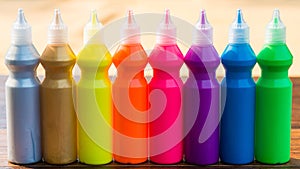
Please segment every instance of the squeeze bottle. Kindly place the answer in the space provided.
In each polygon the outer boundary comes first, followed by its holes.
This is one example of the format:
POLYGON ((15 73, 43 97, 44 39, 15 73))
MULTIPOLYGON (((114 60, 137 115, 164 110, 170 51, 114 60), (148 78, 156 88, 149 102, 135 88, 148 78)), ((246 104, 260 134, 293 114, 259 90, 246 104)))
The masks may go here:
POLYGON ((183 64, 183 55, 176 43, 176 27, 171 20, 170 11, 166 9, 165 15, 159 26, 157 33, 157 39, 156 44, 149 57, 149 62, 153 69, 153 77, 149 84, 149 90, 151 95, 151 106, 149 110, 149 120, 150 124, 149 128, 150 134, 150 160, 155 163, 162 164, 173 164, 182 161, 183 155, 183 128, 182 105, 182 97, 181 95, 183 83, 179 76, 180 69, 183 64))
POLYGON ((222 64, 223 64, 226 71, 226 74, 221 84, 221 115, 222 113, 220 128, 220 158, 224 163, 235 164, 244 164, 251 163, 254 159, 254 126, 255 104, 255 83, 252 77, 252 70, 256 62, 256 57, 249 43, 249 28, 243 18, 241 10, 237 9, 237 16, 234 22, 232 23, 229 34, 229 43, 226 48, 221 57, 222 64))
POLYGON ((144 75, 144 69, 148 61, 147 55, 142 46, 140 40, 140 29, 134 18, 132 10, 129 9, 126 24, 125 22, 121 30, 121 43, 113 57, 113 62, 117 69, 117 77, 112 87, 113 97, 113 125, 114 129, 113 138, 113 144, 114 160, 120 163, 131 164, 143 163, 148 159, 148 123, 147 119, 148 103, 148 85, 144 75))
POLYGON ((97 165, 108 163, 112 161, 112 132, 111 127, 112 121, 111 81, 108 76, 108 70, 112 62, 112 58, 102 39, 100 31, 103 25, 98 20, 97 13, 94 9, 91 14, 89 23, 84 27, 84 46, 78 54, 78 65, 81 70, 81 77, 77 86, 77 106, 78 128, 78 151, 79 161, 83 163, 97 165))
POLYGON ((76 57, 73 52, 68 43, 68 33, 67 26, 63 23, 59 9, 55 9, 53 19, 48 29, 48 43, 41 57, 41 63, 45 70, 45 78, 41 85, 40 98, 41 96, 41 113, 42 135, 42 149, 44 161, 51 164, 66 164, 74 162, 77 158, 77 137, 76 132, 77 122, 72 93, 72 88, 74 81, 72 77, 72 69, 76 61, 76 57))
POLYGON ((6 98, 7 126, 7 134, 8 160, 13 163, 24 164, 34 163, 41 160, 41 149, 40 126, 40 118, 39 81, 36 75, 36 69, 39 63, 39 55, 32 43, 31 27, 27 22, 24 15, 23 9, 19 9, 17 19, 12 27, 11 38, 11 45, 9 48, 5 58, 5 63, 10 72, 7 80, 5 84, 6 98))
POLYGON ((265 41, 265 45, 258 55, 257 58, 258 63, 262 71, 261 76, 257 81, 256 92, 255 143, 255 157, 257 161, 269 164, 279 164, 288 162, 290 159, 290 140, 291 126, 292 104, 292 83, 288 76, 288 70, 293 61, 293 57, 286 44, 286 28, 280 18, 280 14, 278 9, 275 9, 273 15, 271 22, 267 25, 265 41))
POLYGON ((186 132, 188 133, 184 140, 185 161, 189 163, 201 165, 209 165, 218 162, 219 158, 219 108, 220 86, 216 78, 216 70, 220 63, 220 58, 213 44, 213 29, 207 20, 205 10, 202 10, 200 17, 195 27, 193 35, 193 44, 188 51, 184 59, 185 63, 189 69, 189 77, 183 87, 183 104, 184 124, 186 132), (199 100, 195 99, 199 96, 199 100))

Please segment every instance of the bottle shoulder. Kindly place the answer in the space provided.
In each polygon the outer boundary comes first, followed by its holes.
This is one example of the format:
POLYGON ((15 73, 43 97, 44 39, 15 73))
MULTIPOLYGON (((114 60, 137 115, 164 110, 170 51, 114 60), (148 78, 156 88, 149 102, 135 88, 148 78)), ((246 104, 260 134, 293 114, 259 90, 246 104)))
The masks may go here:
POLYGON ((60 62, 67 61, 74 62, 76 61, 76 57, 73 51, 69 45, 70 44, 48 44, 43 52, 41 56, 41 62, 60 62))
POLYGON ((219 66, 220 62, 220 58, 216 50, 213 45, 206 46, 202 47, 203 46, 197 46, 193 45, 188 51, 184 58, 184 61, 187 66, 191 69, 203 68, 207 69, 214 68, 216 69, 219 66))
POLYGON ((8 50, 5 57, 5 62, 6 64, 10 64, 23 65, 21 64, 27 65, 36 64, 39 62, 40 56, 35 47, 31 44, 29 45, 11 45, 8 50))
POLYGON ((257 57, 258 64, 261 66, 284 66, 288 67, 292 64, 293 60, 293 57, 289 49, 286 44, 265 44, 263 48, 259 53, 257 57))
POLYGON ((87 67, 110 67, 110 66, 112 63, 112 57, 109 51, 104 44, 86 44, 78 54, 77 57, 77 63, 80 68, 87 67))
POLYGON ((223 62, 230 62, 234 63, 249 62, 255 62, 256 60, 256 56, 253 50, 250 45, 246 43, 247 44, 228 44, 221 56, 222 63, 223 62))
POLYGON ((151 52, 149 56, 149 62, 152 67, 158 69, 167 69, 171 67, 178 68, 179 68, 183 65, 184 61, 184 57, 181 51, 177 45, 161 45, 157 44, 151 52))
POLYGON ((115 66, 118 67, 122 62, 122 64, 135 67, 136 66, 146 66, 148 59, 147 54, 141 44, 133 44, 129 45, 125 44, 121 44, 117 49, 114 55, 112 60, 115 66))

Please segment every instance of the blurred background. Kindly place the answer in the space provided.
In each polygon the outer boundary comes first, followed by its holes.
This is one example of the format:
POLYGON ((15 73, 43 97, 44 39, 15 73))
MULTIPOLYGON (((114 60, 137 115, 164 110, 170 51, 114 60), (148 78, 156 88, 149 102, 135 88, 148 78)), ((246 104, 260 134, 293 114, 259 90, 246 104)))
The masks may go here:
MULTIPOLYGON (((228 42, 228 32, 229 26, 234 19, 236 14, 236 9, 241 8, 243 12, 245 20, 250 27, 250 42, 256 54, 260 51, 264 43, 265 27, 272 17, 272 13, 275 8, 280 9, 281 14, 281 18, 287 28, 287 43, 294 57, 294 63, 289 71, 290 76, 300 76, 300 58, 298 57, 300 53, 300 24, 299 20, 300 12, 300 0, 228 0, 224 1, 212 0, 150 0, 128 0, 124 1, 114 0, 99 0, 95 1, 89 0, 16 0, 0 0, 0 5, 1 9, 0 14, 0 75, 7 75, 8 71, 4 63, 5 54, 10 44, 10 29, 17 16, 17 9, 23 7, 26 19, 32 27, 33 39, 33 43, 41 55, 46 45, 47 39, 47 27, 52 19, 54 8, 60 8, 64 22, 69 26, 69 42, 76 55, 82 47, 83 35, 82 37, 83 28, 89 19, 89 14, 92 9, 96 9, 98 13, 98 17, 104 25, 108 24, 122 17, 124 17, 128 9, 133 9, 135 14, 150 13, 163 13, 166 8, 171 9, 171 15, 182 19, 192 24, 196 23, 201 9, 205 9, 210 23, 214 28, 214 44, 220 56, 228 42)), ((155 37, 143 38, 142 44, 149 53, 155 44, 155 37)), ((254 76, 260 76, 260 70, 256 64, 253 73, 254 76)), ((188 51, 188 46, 180 44, 180 48, 184 54, 188 51)), ((218 75, 223 76, 225 71, 220 67, 218 70, 218 75)), ((43 75, 43 70, 39 68, 38 73, 43 75)), ((110 74, 116 73, 112 66, 110 74)), ((183 74, 187 74, 187 70, 183 68, 183 74)), ((110 48, 111 53, 114 54, 114 49, 110 48)), ((74 73, 79 73, 76 69, 74 73)))

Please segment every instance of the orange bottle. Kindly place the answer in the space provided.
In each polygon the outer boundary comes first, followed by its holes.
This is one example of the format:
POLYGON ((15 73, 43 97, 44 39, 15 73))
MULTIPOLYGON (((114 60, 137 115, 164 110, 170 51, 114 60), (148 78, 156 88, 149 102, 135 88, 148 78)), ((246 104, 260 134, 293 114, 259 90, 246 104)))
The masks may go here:
POLYGON ((123 40, 113 57, 113 62, 116 67, 118 72, 117 77, 112 87, 113 99, 114 104, 113 109, 113 125, 114 129, 113 140, 113 152, 115 161, 120 163, 135 164, 147 161, 148 153, 148 124, 147 120, 148 98, 148 85, 144 75, 144 69, 147 63, 147 55, 140 43, 140 39, 139 35, 140 31, 138 26, 135 22, 131 9, 128 13, 128 21, 124 26, 121 33, 122 33, 123 40))

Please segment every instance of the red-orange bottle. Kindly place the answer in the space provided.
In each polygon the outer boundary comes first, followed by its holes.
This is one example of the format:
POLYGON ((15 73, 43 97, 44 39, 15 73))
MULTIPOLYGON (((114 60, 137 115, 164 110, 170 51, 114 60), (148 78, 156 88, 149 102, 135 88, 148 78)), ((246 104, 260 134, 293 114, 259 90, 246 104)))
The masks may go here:
POLYGON ((147 161, 148 153, 148 140, 147 142, 148 132, 147 114, 148 104, 148 85, 144 75, 144 69, 147 63, 147 55, 141 44, 139 35, 140 31, 133 17, 131 9, 128 13, 128 22, 124 24, 122 31, 122 43, 118 48, 113 57, 113 62, 117 69, 117 77, 112 87, 113 99, 113 125, 114 129, 113 140, 113 148, 114 158, 116 162, 122 163, 135 164, 147 161))

